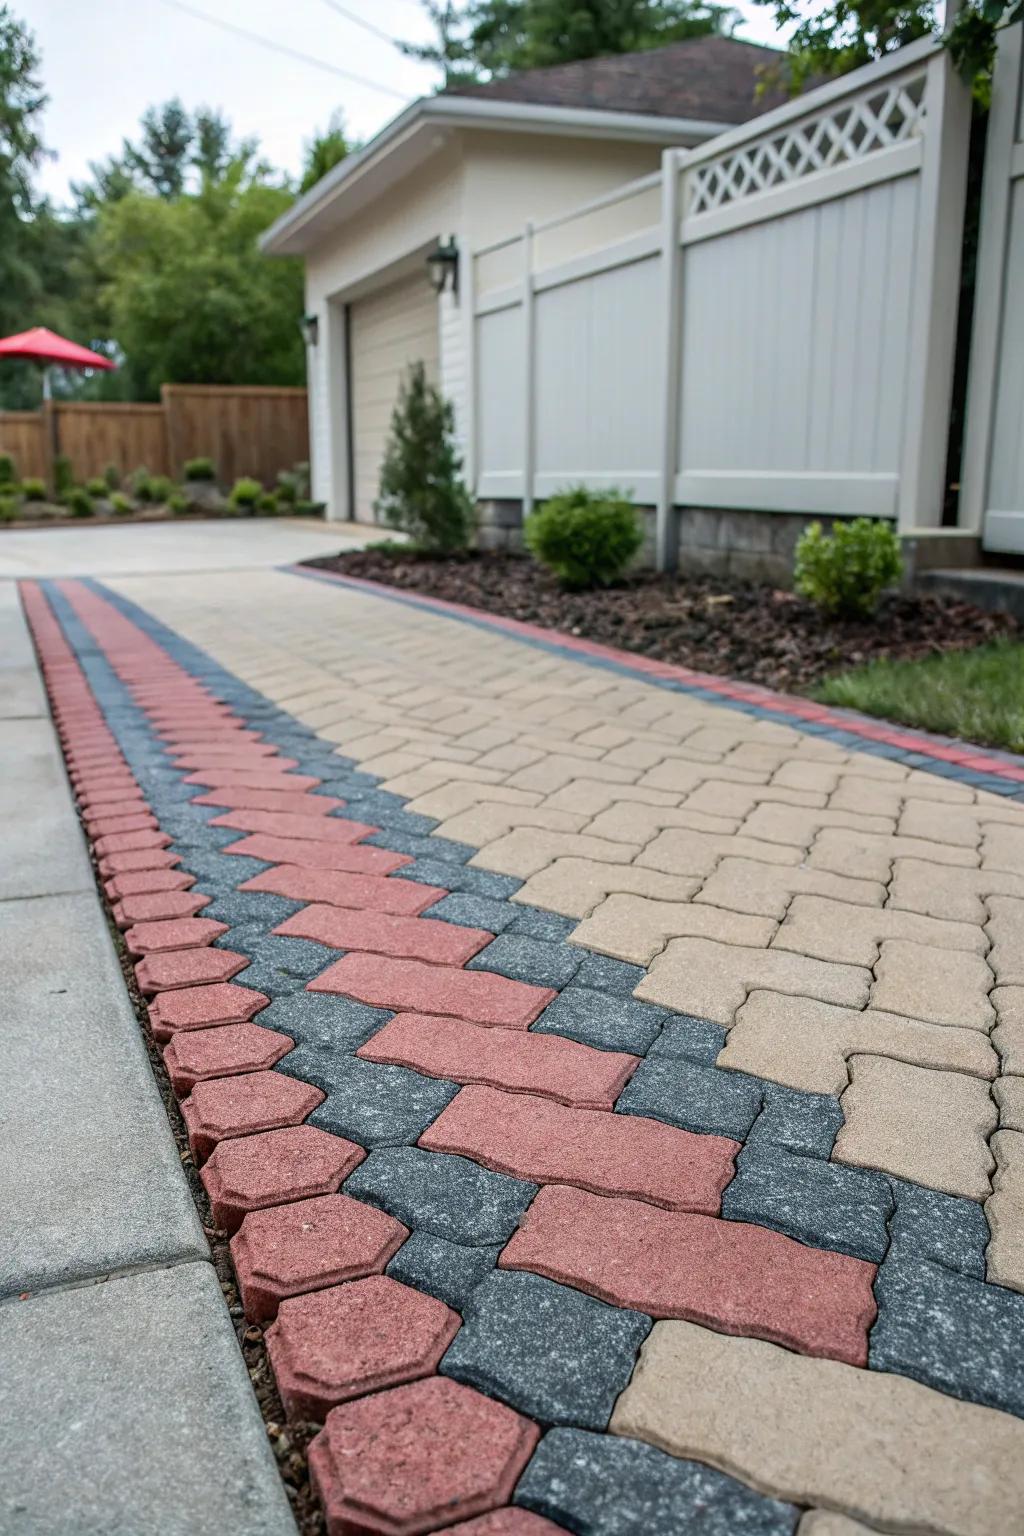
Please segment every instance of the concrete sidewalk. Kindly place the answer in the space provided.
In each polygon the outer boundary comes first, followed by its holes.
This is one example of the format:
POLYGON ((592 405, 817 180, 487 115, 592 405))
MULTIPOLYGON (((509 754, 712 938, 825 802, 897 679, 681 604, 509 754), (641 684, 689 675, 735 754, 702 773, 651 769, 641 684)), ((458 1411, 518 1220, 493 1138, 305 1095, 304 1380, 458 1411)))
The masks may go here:
POLYGON ((0 772, 5 788, 1 809, 0 936, 4 958, 4 1070, 0 1078, 0 1123, 4 1128, 4 1156, 0 1164, 0 1319, 3 1325, 5 1389, 0 1404, 5 1473, 0 1483, 1 1536, 116 1536, 160 1530, 162 1536, 276 1536, 295 1527, 108 933, 15 589, 3 583, 0 587, 0 772))

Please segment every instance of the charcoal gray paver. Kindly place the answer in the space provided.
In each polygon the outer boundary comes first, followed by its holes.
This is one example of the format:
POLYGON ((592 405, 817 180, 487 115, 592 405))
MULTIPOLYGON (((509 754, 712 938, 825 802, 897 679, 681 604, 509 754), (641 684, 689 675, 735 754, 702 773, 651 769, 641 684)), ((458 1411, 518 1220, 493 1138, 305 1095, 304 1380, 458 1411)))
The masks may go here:
POLYGON ((372 1151, 345 1183, 344 1192, 387 1211, 412 1229, 422 1229, 453 1242, 473 1246, 503 1244, 510 1238, 537 1189, 537 1185, 484 1169, 462 1157, 406 1146, 372 1151))

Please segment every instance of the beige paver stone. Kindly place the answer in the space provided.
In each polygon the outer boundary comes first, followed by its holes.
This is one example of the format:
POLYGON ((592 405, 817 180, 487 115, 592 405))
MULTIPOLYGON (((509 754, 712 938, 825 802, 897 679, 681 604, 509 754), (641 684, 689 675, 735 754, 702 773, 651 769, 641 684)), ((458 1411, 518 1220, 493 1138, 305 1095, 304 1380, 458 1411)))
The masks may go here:
POLYGON ((772 784, 782 787, 809 791, 829 796, 837 786, 842 769, 841 764, 819 763, 790 757, 780 763, 771 780, 772 784))
POLYGON ((455 780, 442 784, 409 802, 405 809, 413 812, 434 817, 439 821, 462 812, 483 802, 496 802, 511 805, 527 806, 539 804, 540 796, 534 793, 513 789, 501 784, 490 784, 467 780, 455 780))
POLYGON ((855 1055, 877 1055, 926 1067, 969 1074, 987 1081, 995 1078, 1000 1067, 997 1053, 982 1032, 934 1025, 875 1010, 843 1007, 808 998, 754 990, 738 1011, 717 1065, 757 1075, 806 1092, 841 1094, 849 1084, 848 1058, 855 1055))
POLYGON ((477 760, 478 766, 493 770, 498 774, 515 772, 542 760, 544 754, 534 749, 529 749, 517 744, 510 744, 485 753, 477 760))
POLYGON ((571 917, 585 917, 615 891, 629 892, 668 902, 686 902, 699 887, 699 879, 667 875, 633 865, 616 865, 573 857, 560 857, 527 879, 523 887, 510 899, 571 917))
POLYGON ((631 894, 613 893, 573 932, 572 942, 601 953, 639 965, 648 965, 670 938, 684 936, 702 937, 754 947, 768 946, 778 924, 770 919, 727 912, 707 906, 659 901, 631 894))
POLYGON ((986 869, 1017 873, 1024 869, 1024 826, 990 823, 985 828, 981 846, 981 865, 986 869))
POLYGON ((903 939, 920 944, 983 955, 989 946, 984 930, 975 925, 947 922, 913 913, 871 906, 852 906, 843 901, 814 894, 796 894, 772 947, 845 963, 875 966, 882 940, 903 939))
POLYGON ((634 992, 638 998, 729 1025, 750 991, 764 988, 797 996, 808 996, 854 1008, 864 1007, 868 997, 871 973, 863 967, 844 966, 779 951, 720 943, 701 938, 672 939, 634 992))
POLYGON ((764 841, 794 846, 808 851, 822 829, 837 829, 887 836, 895 831, 894 819, 890 817, 807 807, 797 807, 762 803, 747 817, 743 827, 744 835, 764 841))
POLYGON ((374 756, 364 758, 354 751, 350 753, 359 763, 363 771, 375 774, 385 782, 397 775, 409 774, 433 764, 434 760, 429 756, 414 750, 397 749, 374 756))
POLYGON ((477 763, 465 764, 436 760, 430 760, 414 770, 401 772, 384 780, 380 787, 411 800, 441 785, 462 780, 486 785, 499 783, 502 777, 499 773, 482 767, 477 763))
POLYGON ((615 864, 629 864, 640 850, 635 846, 592 837, 582 833, 553 831, 531 827, 520 827, 493 841, 469 860, 472 865, 525 879, 534 874, 558 857, 572 856, 615 864))
MULTIPOLYGON (((550 794, 561 788, 580 775, 580 758, 564 753, 551 753, 532 765, 524 768, 512 775, 508 781, 512 786, 545 794, 550 794)), ((602 759, 587 760, 587 773, 589 777, 621 783, 634 781, 638 776, 638 771, 613 765, 602 759)))
POLYGON ((1024 1132, 1024 1076, 1009 1075, 1001 1077, 994 1085, 993 1092, 999 1110, 999 1128, 1024 1132))
POLYGON ((643 845, 652 840, 660 831, 673 827, 728 836, 738 829, 740 820, 694 811, 688 808, 664 807, 620 801, 595 817, 588 828, 590 834, 643 845))
POLYGON ((650 789, 634 784, 624 785, 612 784, 587 778, 584 769, 582 775, 543 800, 552 809, 565 810, 593 817, 623 802, 631 802, 654 807, 672 808, 679 804, 680 794, 650 789))
POLYGON ((1024 875, 980 869, 972 870, 938 866, 921 860, 900 858, 894 861, 889 896, 889 906, 934 917, 983 925, 987 919, 986 898, 995 895, 1007 895, 1024 899, 1024 875))
POLYGON ((805 1512, 798 1525, 796 1536, 875 1536, 875 1530, 842 1514, 826 1510, 814 1510, 805 1512))
POLYGON ((665 760, 647 770, 637 782, 643 786, 685 794, 693 791, 709 778, 713 777, 718 781, 735 782, 741 784, 763 784, 767 782, 769 775, 767 770, 730 767, 722 763, 714 764, 678 757, 665 756, 665 760))
POLYGON ((712 834, 671 827, 659 834, 640 853, 638 861, 643 866, 662 870, 667 873, 691 874, 704 877, 710 874, 721 859, 727 857, 743 857, 778 865, 796 865, 802 860, 799 849, 775 843, 761 842, 739 834, 712 834))
POLYGON ((435 831, 435 835, 463 842, 481 849, 503 837, 516 828, 535 828, 558 832, 577 833, 587 826, 587 818, 562 811, 556 811, 542 805, 534 806, 510 804, 498 801, 485 801, 443 820, 435 831))
POLYGON ((967 847, 977 847, 984 837, 992 837, 998 827, 1024 834, 1024 809, 1011 805, 990 803, 950 806, 919 799, 909 799, 904 809, 898 830, 900 835, 925 838, 932 841, 957 843, 967 847))
POLYGON ((727 857, 722 860, 705 882, 695 900, 733 911, 773 917, 780 920, 784 917, 793 897, 801 893, 814 894, 833 898, 844 903, 881 907, 886 900, 886 889, 882 882, 857 880, 810 868, 806 865, 780 866, 747 859, 727 857))
POLYGON ((617 1402, 610 1424, 613 1433, 642 1439, 679 1457, 702 1460, 770 1494, 803 1505, 830 1505, 883 1530, 962 1536, 1008 1536, 1024 1527, 1024 1485, 1018 1471, 1024 1456, 1024 1422, 1014 1416, 954 1399, 906 1378, 797 1354, 770 1343, 718 1334, 683 1321, 658 1321, 645 1342, 632 1380, 617 1402))
POLYGON ((993 1134, 991 1145, 997 1164, 992 1180, 993 1192, 986 1201, 985 1209, 992 1235, 987 1250, 987 1278, 991 1281, 1024 1293, 1024 1134, 1014 1130, 1002 1129, 993 1134))
POLYGON ((988 995, 992 987, 993 977, 987 961, 980 955, 895 939, 882 942, 871 998, 872 1007, 939 1024, 989 1030, 996 1016, 988 995))
POLYGON ((833 1151, 833 1161, 882 1170, 946 1193, 980 1200, 987 1198, 994 1161, 987 1142, 996 1125, 996 1111, 987 1082, 960 1073, 925 1068, 878 1056, 864 1055, 849 1058, 851 1080, 840 1101, 845 1118, 833 1151))
POLYGON ((990 917, 985 929, 992 942, 988 962, 1000 986, 1013 986, 1024 985, 1024 901, 1007 896, 994 895, 987 900, 990 917))
POLYGON ((919 839, 854 832, 829 826, 818 835, 808 857, 808 863, 813 867, 857 878, 889 881, 893 860, 900 858, 912 858, 955 867, 975 868, 981 863, 976 851, 954 845, 927 842, 919 839))
POLYGON ((1024 987, 1002 987, 994 990, 989 997, 995 1009, 998 1022, 992 1034, 992 1042, 1000 1055, 1004 1072, 1024 1075, 1024 987))
POLYGON ((701 811, 741 823, 761 803, 788 805, 812 809, 824 807, 826 797, 818 793, 770 785, 743 786, 710 778, 685 798, 682 806, 691 811, 701 811))
POLYGON ((909 800, 956 802, 955 790, 960 788, 934 776, 923 781, 910 778, 893 782, 866 777, 855 771, 841 774, 836 788, 827 801, 831 809, 882 815, 899 818, 909 800))

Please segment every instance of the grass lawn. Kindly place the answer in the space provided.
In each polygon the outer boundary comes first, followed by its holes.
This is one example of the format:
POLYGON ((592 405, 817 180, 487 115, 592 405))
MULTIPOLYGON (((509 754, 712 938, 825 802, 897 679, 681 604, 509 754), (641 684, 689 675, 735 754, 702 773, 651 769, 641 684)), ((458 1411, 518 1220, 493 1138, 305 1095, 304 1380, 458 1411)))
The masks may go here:
POLYGON ((975 742, 1024 753, 1024 644, 1001 642, 970 650, 939 654, 917 661, 878 660, 828 678, 811 695, 820 701, 975 742))

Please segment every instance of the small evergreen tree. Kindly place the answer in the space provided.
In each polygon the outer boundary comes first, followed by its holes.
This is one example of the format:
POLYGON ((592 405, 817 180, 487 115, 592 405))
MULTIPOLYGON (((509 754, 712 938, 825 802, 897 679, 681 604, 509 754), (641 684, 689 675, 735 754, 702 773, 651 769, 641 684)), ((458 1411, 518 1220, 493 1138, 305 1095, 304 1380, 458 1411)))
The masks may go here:
POLYGON ((451 405, 427 379, 423 362, 412 363, 402 383, 392 417, 391 431, 381 471, 375 512, 380 520, 407 533, 419 549, 445 553, 467 548, 474 527, 473 503, 461 478, 462 462, 454 446, 454 413, 451 405))

